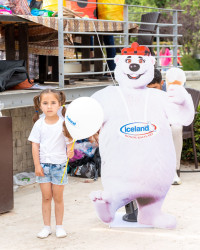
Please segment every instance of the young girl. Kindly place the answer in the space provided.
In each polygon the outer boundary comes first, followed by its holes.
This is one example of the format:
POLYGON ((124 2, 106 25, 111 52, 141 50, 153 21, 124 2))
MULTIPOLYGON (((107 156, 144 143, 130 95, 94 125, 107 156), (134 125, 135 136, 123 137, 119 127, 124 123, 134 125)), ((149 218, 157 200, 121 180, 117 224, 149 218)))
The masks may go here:
POLYGON ((38 233, 37 237, 42 238, 48 237, 51 233, 51 201, 53 197, 55 205, 56 233, 56 237, 65 237, 66 233, 62 225, 63 220, 64 208, 63 196, 64 186, 68 181, 67 176, 67 172, 64 176, 62 183, 61 182, 67 160, 67 157, 72 158, 74 154, 73 150, 71 149, 72 139, 67 130, 64 123, 65 107, 65 96, 63 92, 50 89, 46 89, 38 95, 34 97, 35 114, 33 120, 35 123, 28 139, 28 140, 32 142, 32 152, 35 168, 36 180, 40 185, 42 196, 42 210, 44 225, 43 229, 38 233), (58 112, 62 105, 62 116, 57 114, 58 112), (39 118, 40 111, 45 115, 39 118), (66 150, 66 144, 67 146, 67 153, 66 150))

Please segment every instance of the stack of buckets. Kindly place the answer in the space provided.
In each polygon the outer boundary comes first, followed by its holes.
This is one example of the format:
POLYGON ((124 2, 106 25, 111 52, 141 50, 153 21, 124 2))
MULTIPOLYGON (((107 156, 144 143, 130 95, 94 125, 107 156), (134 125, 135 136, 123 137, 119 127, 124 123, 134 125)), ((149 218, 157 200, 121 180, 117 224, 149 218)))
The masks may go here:
MULTIPOLYGON (((90 4, 90 2, 96 2, 96 0, 91 0, 80 2, 73 1, 63 0, 63 6, 67 8, 76 12, 80 12, 84 13, 79 15, 86 18, 89 18, 96 19, 96 4, 90 4)), ((43 0, 43 9, 48 10, 54 11, 58 11, 58 0, 43 0)))

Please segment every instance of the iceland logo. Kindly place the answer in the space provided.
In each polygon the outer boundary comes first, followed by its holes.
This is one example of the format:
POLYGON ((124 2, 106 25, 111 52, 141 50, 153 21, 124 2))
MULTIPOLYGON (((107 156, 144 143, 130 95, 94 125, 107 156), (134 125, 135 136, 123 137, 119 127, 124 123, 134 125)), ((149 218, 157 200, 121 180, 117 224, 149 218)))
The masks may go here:
POLYGON ((74 122, 67 114, 66 118, 71 125, 76 126, 76 122, 74 122))
POLYGON ((158 129, 156 125, 151 123, 152 122, 133 122, 135 123, 131 123, 123 125, 120 129, 120 134, 128 138, 139 139, 146 138, 155 135, 158 130, 158 129))

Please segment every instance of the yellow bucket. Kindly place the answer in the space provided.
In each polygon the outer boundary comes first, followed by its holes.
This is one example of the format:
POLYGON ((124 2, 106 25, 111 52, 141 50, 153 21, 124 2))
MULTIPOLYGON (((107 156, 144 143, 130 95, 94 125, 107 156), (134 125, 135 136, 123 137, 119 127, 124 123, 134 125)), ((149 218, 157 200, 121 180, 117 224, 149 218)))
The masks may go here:
MULTIPOLYGON (((98 19, 110 20, 123 21, 123 6, 113 5, 99 4, 97 8, 98 8, 98 19)), ((96 2, 100 3, 104 3, 121 4, 125 4, 125 0, 99 0, 96 2)))
MULTIPOLYGON (((58 0, 43 0, 43 7, 42 9, 54 11, 58 11, 58 0)), ((67 7, 66 6, 66 0, 63 0, 63 6, 67 7)))

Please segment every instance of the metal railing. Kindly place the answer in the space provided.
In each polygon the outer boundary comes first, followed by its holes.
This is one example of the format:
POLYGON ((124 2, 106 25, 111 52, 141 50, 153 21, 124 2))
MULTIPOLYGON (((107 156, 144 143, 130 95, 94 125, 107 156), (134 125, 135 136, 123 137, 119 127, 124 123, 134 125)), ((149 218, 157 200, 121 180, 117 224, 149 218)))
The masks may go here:
MULTIPOLYGON (((74 20, 74 18, 67 18, 63 16, 63 0, 58 0, 58 34, 59 56, 59 87, 64 88, 64 81, 65 77, 71 77, 92 76, 101 75, 109 72, 112 73, 113 71, 106 70, 98 71, 90 71, 75 73, 71 72, 65 73, 64 66, 66 63, 75 62, 88 62, 88 63, 97 61, 107 63, 107 60, 113 60, 113 58, 106 58, 106 53, 104 50, 107 48, 122 48, 131 46, 130 39, 136 39, 140 36, 151 36, 153 34, 145 33, 129 33, 129 28, 131 24, 142 25, 140 24, 153 25, 157 25, 156 33, 154 35, 156 42, 151 45, 146 45, 149 47, 155 49, 157 62, 157 67, 162 68, 160 65, 160 58, 167 57, 173 58, 173 66, 177 67, 177 49, 182 46, 178 44, 178 39, 181 35, 178 32, 178 27, 182 25, 178 23, 178 13, 183 10, 166 9, 143 6, 131 5, 126 5, 106 3, 108 6, 109 5, 114 5, 123 6, 123 10, 124 20, 120 21, 93 19, 83 19, 86 20, 93 25, 94 31, 82 32, 74 30, 75 31, 64 31, 63 22, 65 20, 74 20), (67 34, 76 35, 80 35, 97 36, 98 40, 100 35, 111 35, 115 37, 115 45, 105 45, 101 44, 97 45, 76 45, 64 45, 64 36, 67 34), (103 58, 79 58, 64 58, 64 51, 66 48, 77 49, 101 49, 102 55, 103 53, 103 58), (152 10, 155 11, 162 13, 160 14, 166 13, 172 17, 172 23, 153 23, 141 22, 141 15, 147 13, 151 12, 152 10), (102 21, 109 24, 110 22, 115 23, 119 23, 123 25, 123 29, 122 33, 114 30, 110 32, 100 32, 96 31, 96 24, 102 21), (169 56, 160 56, 159 53, 161 47, 171 47, 173 51, 173 55, 169 56), (165 34, 161 34, 159 30, 163 27, 167 27, 172 28, 172 33, 165 34), (162 45, 160 40, 164 38, 172 39, 172 45, 162 45), (138 12, 134 11, 134 9, 142 10, 138 12), (120 38, 121 44, 116 40, 120 38)), ((105 3, 88 2, 86 3, 91 4, 105 4, 105 3)), ((77 2, 84 2, 78 0, 77 2)))

